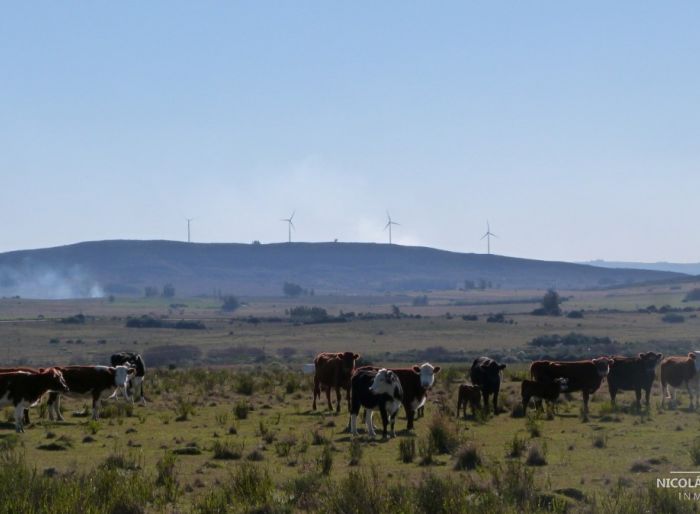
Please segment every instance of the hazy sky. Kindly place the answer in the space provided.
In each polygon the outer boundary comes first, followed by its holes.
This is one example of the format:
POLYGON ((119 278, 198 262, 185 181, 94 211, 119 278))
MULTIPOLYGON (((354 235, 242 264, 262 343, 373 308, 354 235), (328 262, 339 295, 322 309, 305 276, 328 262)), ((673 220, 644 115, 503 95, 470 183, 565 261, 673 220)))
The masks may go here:
POLYGON ((3 3, 0 13, 0 214, 3 224, 0 251, 112 238, 185 239, 187 217, 193 217, 194 241, 285 241, 287 227, 279 220, 296 210, 294 240, 386 241, 386 209, 402 225, 393 232, 396 242, 483 253, 486 243, 479 240, 488 218, 497 238, 493 250, 504 255, 570 260, 585 259, 699 261, 700 253, 697 206, 700 187, 700 5, 696 2, 264 2, 29 2, 3 3))

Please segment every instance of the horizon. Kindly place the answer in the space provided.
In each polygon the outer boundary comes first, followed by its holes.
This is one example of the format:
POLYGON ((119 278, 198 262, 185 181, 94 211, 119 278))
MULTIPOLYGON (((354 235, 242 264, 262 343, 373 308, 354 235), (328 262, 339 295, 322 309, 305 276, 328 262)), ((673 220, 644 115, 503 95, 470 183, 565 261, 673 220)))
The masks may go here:
POLYGON ((516 3, 497 5, 370 3, 336 6, 310 1, 292 5, 136 3, 82 5, 79 10, 48 3, 7 7, 0 22, 5 42, 1 49, 0 168, 5 180, 0 195, 0 215, 13 223, 0 244, 0 252, 106 239, 187 240, 186 218, 192 218, 192 242, 287 241, 287 225, 279 221, 296 211, 292 240, 387 242, 386 211, 401 225, 393 228, 394 243, 439 248, 462 253, 484 253, 487 220, 497 237, 491 240, 493 254, 573 263, 589 261, 699 263, 700 234, 694 228, 695 191, 700 188, 699 105, 700 70, 694 65, 700 46, 696 22, 700 7, 689 1, 667 6, 596 2, 580 6, 546 2, 534 8, 516 3))

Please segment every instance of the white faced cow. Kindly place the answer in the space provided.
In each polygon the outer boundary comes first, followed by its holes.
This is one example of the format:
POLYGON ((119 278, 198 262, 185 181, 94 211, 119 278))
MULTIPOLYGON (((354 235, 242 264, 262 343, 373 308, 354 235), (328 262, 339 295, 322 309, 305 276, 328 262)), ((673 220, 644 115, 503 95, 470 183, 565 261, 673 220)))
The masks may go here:
MULTIPOLYGON (((62 373, 69 390, 68 397, 92 397, 92 416, 96 421, 99 416, 100 399, 109 395, 115 388, 123 388, 125 396, 129 399, 126 390, 128 381, 135 372, 133 368, 121 365, 116 367, 98 366, 69 366, 58 368, 62 373)), ((60 410, 60 397, 58 392, 53 392, 49 395, 48 406, 50 420, 56 419, 63 420, 60 410)))
POLYGON ((350 425, 352 434, 357 436, 357 417, 361 407, 365 407, 365 420, 368 434, 371 438, 376 436, 372 420, 373 410, 379 408, 383 425, 383 437, 387 439, 387 426, 391 424, 391 437, 395 437, 395 419, 402 402, 403 394, 400 378, 392 371, 384 368, 377 370, 369 368, 363 368, 356 371, 351 378, 351 414, 350 425))

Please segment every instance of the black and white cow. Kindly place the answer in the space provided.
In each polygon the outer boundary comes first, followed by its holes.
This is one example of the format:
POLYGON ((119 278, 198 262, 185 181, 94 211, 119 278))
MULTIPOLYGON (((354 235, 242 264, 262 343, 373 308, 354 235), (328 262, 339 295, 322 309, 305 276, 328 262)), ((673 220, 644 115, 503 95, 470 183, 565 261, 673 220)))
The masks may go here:
POLYGON ((128 381, 126 389, 121 388, 116 389, 110 398, 115 399, 121 389, 126 399, 130 396, 132 400, 138 396, 142 405, 146 404, 143 385, 145 374, 145 362, 140 354, 132 352, 120 352, 111 356, 110 361, 112 367, 121 366, 125 366, 135 369, 133 376, 128 381))
POLYGON ((383 438, 387 438, 387 426, 391 424, 391 437, 395 437, 395 419, 403 400, 403 391, 400 380, 396 373, 385 368, 377 370, 365 368, 356 371, 351 378, 351 412, 350 425, 352 434, 357 436, 357 417, 361 407, 365 407, 365 420, 368 434, 371 438, 376 436, 372 420, 373 410, 378 408, 381 415, 383 427, 383 438))

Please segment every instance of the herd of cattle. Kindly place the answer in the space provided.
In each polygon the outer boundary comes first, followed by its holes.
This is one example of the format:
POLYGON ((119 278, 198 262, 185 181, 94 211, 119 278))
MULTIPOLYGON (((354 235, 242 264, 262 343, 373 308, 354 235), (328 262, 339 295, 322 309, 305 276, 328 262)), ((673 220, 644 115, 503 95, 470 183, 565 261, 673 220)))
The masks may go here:
POLYGON ((101 400, 109 394, 115 398, 120 391, 126 399, 130 400, 129 389, 145 403, 143 384, 145 373, 145 365, 141 356, 135 353, 123 352, 111 356, 111 366, 69 366, 42 368, 17 367, 13 368, 0 368, 0 408, 9 405, 14 406, 15 428, 17 432, 24 432, 24 424, 29 423, 28 408, 37 405, 48 392, 48 411, 50 419, 63 420, 60 409, 60 394, 72 397, 87 397, 92 399, 92 418, 98 419, 101 400))
MULTIPOLYGON (((700 351, 694 351, 685 356, 673 356, 663 359, 663 354, 652 352, 641 353, 634 357, 600 357, 588 360, 570 361, 534 361, 530 367, 530 378, 521 382, 521 394, 523 410, 533 398, 540 409, 542 399, 551 406, 561 393, 582 392, 584 413, 588 411, 589 399, 606 377, 611 400, 614 405, 618 391, 635 391, 636 405, 640 409, 643 390, 647 407, 650 401, 650 393, 659 363, 662 392, 662 407, 667 398, 675 402, 675 390, 683 386, 688 390, 691 409, 700 405, 700 351)), ((375 436, 372 413, 378 409, 382 419, 384 438, 390 429, 393 437, 396 416, 401 406, 406 410, 407 430, 413 429, 415 417, 420 417, 429 392, 441 367, 426 363, 407 368, 380 368, 372 366, 355 366, 360 354, 349 352, 336 353, 320 353, 314 360, 313 410, 317 408, 317 400, 325 390, 329 410, 333 410, 331 391, 336 391, 336 412, 340 412, 342 388, 346 391, 350 416, 349 428, 353 435, 357 435, 357 418, 361 408, 365 408, 365 420, 368 435, 375 436)), ((92 419, 98 419, 101 400, 106 397, 116 398, 120 392, 128 400, 138 397, 145 404, 144 388, 145 363, 138 353, 122 352, 111 356, 110 366, 67 366, 43 368, 0 368, 0 407, 13 405, 16 431, 21 432, 29 421, 28 408, 37 405, 48 392, 48 412, 50 419, 61 420, 60 395, 92 398, 92 419)), ((458 392, 457 416, 469 406, 474 414, 480 407, 488 412, 490 400, 496 415, 503 368, 507 366, 487 357, 479 357, 473 362, 470 371, 471 384, 460 385, 458 392)))
MULTIPOLYGON (((590 396, 600 388, 603 379, 607 379, 611 401, 614 406, 618 391, 635 391, 637 408, 641 408, 642 390, 645 395, 645 403, 649 408, 651 388, 656 377, 656 367, 660 364, 660 377, 662 389, 662 407, 667 399, 675 402, 675 389, 685 386, 690 397, 690 408, 697 408, 700 400, 700 351, 694 351, 685 356, 672 356, 664 359, 662 354, 654 352, 639 353, 636 357, 614 356, 575 361, 554 361, 542 360, 531 362, 529 378, 521 382, 521 395, 523 410, 527 411, 528 404, 534 399, 539 409, 543 400, 552 406, 561 393, 582 392, 583 410, 587 413, 590 396)), ((361 407, 365 407, 365 421, 368 434, 373 437, 375 432, 372 420, 373 410, 379 409, 382 420, 384 437, 387 438, 389 426, 393 437, 396 416, 401 405, 406 410, 407 430, 412 429, 416 415, 421 412, 440 367, 427 363, 409 368, 379 368, 371 366, 355 367, 359 354, 351 352, 318 354, 314 362, 313 410, 317 409, 316 400, 325 390, 329 410, 333 409, 330 390, 335 389, 337 402, 335 411, 340 413, 341 389, 346 390, 350 415, 350 431, 357 436, 357 417, 361 407)), ((473 414, 481 407, 488 412, 491 399, 494 413, 498 414, 498 401, 503 369, 507 366, 487 357, 479 357, 473 362, 470 371, 471 384, 461 384, 458 390, 457 417, 470 406, 473 414)))

